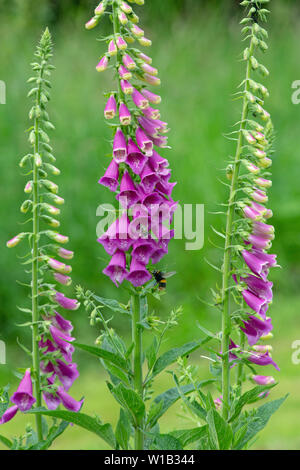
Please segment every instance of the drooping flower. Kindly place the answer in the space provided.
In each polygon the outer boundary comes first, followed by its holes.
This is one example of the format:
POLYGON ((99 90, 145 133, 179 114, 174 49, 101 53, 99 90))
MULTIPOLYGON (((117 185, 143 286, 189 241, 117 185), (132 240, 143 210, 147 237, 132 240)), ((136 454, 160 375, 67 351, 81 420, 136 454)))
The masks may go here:
POLYGON ((18 408, 21 412, 27 411, 31 408, 36 401, 33 395, 33 389, 30 369, 27 369, 24 376, 21 381, 16 392, 12 395, 11 400, 18 408))

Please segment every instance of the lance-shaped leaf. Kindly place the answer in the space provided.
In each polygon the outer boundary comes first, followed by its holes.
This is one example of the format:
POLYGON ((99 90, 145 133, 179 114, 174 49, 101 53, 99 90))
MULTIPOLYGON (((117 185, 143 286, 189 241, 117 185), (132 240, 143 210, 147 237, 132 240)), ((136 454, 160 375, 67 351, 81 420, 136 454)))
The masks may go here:
POLYGON ((92 297, 98 302, 104 306, 115 312, 124 314, 129 315, 130 315, 130 311, 126 309, 117 301, 113 299, 107 299, 93 294, 92 297))
POLYGON ((230 426, 220 415, 215 409, 210 409, 207 414, 206 420, 208 424, 209 438, 210 443, 213 450, 226 450, 230 449, 233 437, 232 430, 230 426))
POLYGON ((128 450, 129 441, 131 436, 131 424, 129 419, 125 411, 121 408, 120 410, 120 414, 115 433, 116 439, 119 446, 124 450, 128 450))
POLYGON ((111 425, 108 423, 104 424, 100 424, 98 420, 86 414, 69 411, 59 410, 52 411, 43 409, 42 407, 37 409, 31 410, 27 413, 39 414, 52 417, 61 419, 75 424, 82 428, 91 432, 95 434, 109 444, 112 448, 116 448, 116 440, 111 425))
POLYGON ((229 420, 229 422, 233 422, 239 415, 246 404, 250 404, 255 402, 259 399, 261 394, 275 386, 277 384, 269 384, 271 385, 261 386, 257 386, 250 390, 244 393, 239 399, 235 405, 234 408, 233 412, 229 420))
POLYGON ((207 435, 208 431, 208 425, 205 425, 190 429, 179 430, 171 432, 171 435, 180 441, 183 447, 184 448, 190 444, 194 442, 198 441, 207 435))
POLYGON ((78 343, 76 342, 71 343, 76 347, 85 351, 106 361, 111 363, 127 372, 127 364, 126 362, 121 356, 101 348, 96 347, 78 343))
POLYGON ((179 358, 190 354, 197 349, 203 344, 204 344, 205 340, 200 340, 198 341, 190 342, 180 347, 171 349, 160 356, 156 361, 153 367, 152 374, 152 378, 159 374, 161 372, 167 367, 173 363, 179 358))
POLYGON ((137 423, 144 416, 145 412, 145 406, 143 401, 139 395, 133 390, 124 386, 121 382, 117 386, 113 386, 109 383, 108 386, 111 392, 119 403, 126 409, 127 409, 135 420, 137 423))
POLYGON ((149 442, 148 446, 150 450, 181 450, 184 448, 183 447, 180 441, 173 436, 168 434, 148 434, 149 442))

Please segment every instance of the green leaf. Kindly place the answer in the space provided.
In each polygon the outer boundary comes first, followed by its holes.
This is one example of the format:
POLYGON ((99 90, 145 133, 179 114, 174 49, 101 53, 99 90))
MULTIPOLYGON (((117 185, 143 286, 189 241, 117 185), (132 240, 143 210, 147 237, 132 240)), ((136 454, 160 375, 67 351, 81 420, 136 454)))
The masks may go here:
POLYGON ((209 438, 212 450, 229 450, 232 442, 233 436, 232 430, 230 426, 220 415, 215 409, 210 409, 207 414, 206 420, 207 420, 209 432, 209 438))
POLYGON ((117 386, 113 386, 109 383, 108 385, 111 392, 119 403, 126 409, 128 410, 136 421, 138 421, 144 416, 145 412, 145 406, 143 401, 139 395, 136 392, 129 388, 124 386, 121 382, 117 386))
POLYGON ((125 411, 121 408, 120 411, 119 421, 118 421, 115 433, 116 438, 117 442, 122 449, 124 450, 128 450, 128 446, 131 434, 131 424, 125 411))
POLYGON ((187 445, 188 445, 192 443, 201 439, 207 435, 208 431, 208 427, 209 426, 206 425, 191 429, 179 430, 171 432, 171 435, 180 441, 184 449, 187 445))
POLYGON ((40 408, 34 409, 26 413, 39 414, 53 417, 61 419, 75 424, 95 434, 101 438, 113 448, 117 447, 116 446, 116 442, 112 427, 109 423, 105 424, 99 424, 97 419, 93 418, 86 414, 69 411, 59 410, 52 411, 40 408))
POLYGON ((200 341, 191 342, 184 345, 180 347, 171 349, 159 357, 155 363, 153 369, 152 373, 152 377, 154 377, 164 370, 167 367, 173 363, 179 358, 183 356, 187 355, 191 353, 197 349, 203 344, 203 340, 198 340, 200 341))
POLYGON ((99 302, 99 303, 113 311, 116 312, 128 315, 131 315, 129 310, 127 310, 118 302, 116 300, 103 298, 96 295, 92 295, 93 298, 99 302))
POLYGON ((286 395, 285 397, 266 403, 258 408, 253 416, 250 417, 251 420, 248 424, 248 429, 244 439, 242 440, 237 448, 239 450, 243 448, 246 444, 266 426, 270 418, 279 408, 289 395, 286 395))
POLYGON ((85 351, 104 360, 113 364, 127 372, 127 364, 125 360, 120 356, 116 354, 101 348, 96 347, 78 343, 76 342, 71 343, 76 347, 85 351))
POLYGON ((255 402, 260 398, 259 395, 265 391, 275 386, 275 384, 269 384, 271 385, 261 386, 257 386, 246 392, 241 396, 235 405, 234 408, 232 415, 230 417, 229 422, 233 421, 238 417, 242 410, 245 405, 250 404, 255 402))
POLYGON ((181 450, 183 449, 182 445, 180 441, 174 437, 168 434, 150 434, 149 436, 153 438, 150 442, 149 449, 152 450, 181 450))
POLYGON ((147 348, 146 355, 147 361, 149 370, 151 370, 154 365, 156 358, 158 347, 158 339, 155 335, 153 341, 148 349, 147 348))
POLYGON ((48 450, 56 439, 64 432, 69 425, 69 422, 65 421, 61 421, 59 425, 58 426, 54 426, 51 428, 49 433, 47 437, 44 441, 39 442, 33 446, 28 449, 31 450, 48 450))
POLYGON ((13 444, 9 439, 4 436, 0 435, 0 440, 6 447, 11 448, 13 444))

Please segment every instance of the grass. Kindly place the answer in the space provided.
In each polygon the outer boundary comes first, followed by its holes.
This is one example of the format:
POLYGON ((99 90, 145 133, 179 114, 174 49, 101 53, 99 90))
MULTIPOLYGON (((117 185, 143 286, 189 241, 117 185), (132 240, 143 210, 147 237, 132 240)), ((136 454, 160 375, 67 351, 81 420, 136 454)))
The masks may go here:
MULTIPOLYGON (((218 312, 203 305, 198 298, 210 299, 209 289, 221 280, 205 262, 204 257, 219 265, 222 254, 208 242, 213 237, 210 224, 220 229, 224 221, 210 213, 224 200, 226 189, 216 180, 222 177, 227 158, 234 151, 232 143, 223 136, 239 118, 240 103, 231 98, 244 74, 240 60, 241 45, 237 18, 229 19, 219 12, 177 19, 171 24, 146 17, 145 29, 153 39, 152 55, 162 80, 162 117, 169 120, 172 151, 168 153, 177 185, 175 192, 176 198, 184 203, 205 203, 205 246, 200 252, 185 251, 184 241, 177 240, 170 244, 170 254, 161 265, 178 273, 168 283, 168 292, 161 303, 153 301, 150 308, 164 317, 173 306, 184 305, 184 316, 180 327, 170 335, 170 344, 177 345, 195 338, 195 326, 198 321, 211 330, 219 328, 218 312)), ((101 272, 107 259, 101 247, 96 243, 97 205, 113 201, 108 191, 96 184, 106 165, 110 134, 103 122, 103 92, 110 89, 110 76, 94 74, 94 67, 103 45, 96 41, 97 34, 83 31, 84 17, 67 20, 54 30, 56 71, 53 75, 51 114, 56 127, 53 142, 62 176, 59 181, 61 193, 67 202, 63 214, 62 232, 71 235, 70 248, 76 251, 73 267, 73 279, 103 296, 117 297, 127 303, 127 292, 121 289, 117 291, 101 272)), ((275 302, 271 312, 275 324, 274 357, 281 365, 281 373, 275 375, 281 383, 272 396, 290 394, 288 401, 272 420, 272 424, 262 433, 255 447, 260 448, 300 449, 298 416, 300 411, 300 403, 296 392, 299 387, 298 368, 291 363, 291 344, 297 337, 300 298, 298 292, 300 279, 299 256, 299 238, 294 235, 300 230, 299 201, 299 185, 300 171, 297 146, 299 108, 291 103, 291 85, 298 77, 298 39, 299 17, 296 9, 285 7, 285 2, 277 2, 270 26, 270 49, 264 62, 272 72, 268 82, 271 98, 268 103, 278 135, 273 168, 273 186, 270 203, 273 210, 277 236, 273 246, 283 268, 271 274, 275 285, 275 302)), ((7 104, 0 107, 0 135, 2 159, 1 172, 0 247, 18 230, 23 219, 17 210, 23 198, 24 178, 17 169, 18 160, 28 151, 25 131, 28 126, 27 112, 29 108, 26 80, 29 76, 33 49, 43 27, 26 23, 21 15, 16 18, 0 19, 0 27, 6 40, 1 52, 2 69, 0 79, 7 83, 7 104)), ((15 279, 24 279, 23 269, 16 259, 14 252, 1 248, 2 268, 0 272, 0 338, 8 342, 8 361, 14 368, 26 366, 26 359, 15 346, 16 338, 27 334, 15 325, 26 321, 15 305, 24 305, 28 302, 26 290, 16 284, 15 279)), ((101 370, 89 366, 86 356, 78 356, 82 377, 74 387, 74 396, 86 395, 85 411, 99 413, 104 421, 116 419, 116 409, 107 391, 101 370)), ((73 427, 68 430, 56 445, 60 448, 103 448, 97 438, 73 427)), ((88 325, 83 309, 73 314, 77 338, 91 344, 96 334, 88 325)), ((20 415, 0 432, 13 435, 28 418, 20 415)), ((181 423, 173 409, 162 422, 162 430, 171 429, 181 423)), ((0 385, 14 380, 7 366, 0 366, 0 385)), ((201 376, 207 376, 207 364, 199 359, 201 376)), ((118 328, 126 335, 127 323, 118 319, 118 328)), ((161 390, 169 378, 164 374, 156 386, 161 390)))

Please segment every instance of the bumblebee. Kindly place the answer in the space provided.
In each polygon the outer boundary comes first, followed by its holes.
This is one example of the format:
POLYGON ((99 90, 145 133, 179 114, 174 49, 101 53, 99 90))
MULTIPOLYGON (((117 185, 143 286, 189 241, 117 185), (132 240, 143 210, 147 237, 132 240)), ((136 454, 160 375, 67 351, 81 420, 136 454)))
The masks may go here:
POLYGON ((166 279, 176 274, 176 272, 175 271, 167 273, 161 272, 163 271, 153 271, 153 276, 158 286, 159 290, 163 290, 166 289, 166 283, 167 283, 166 279))

